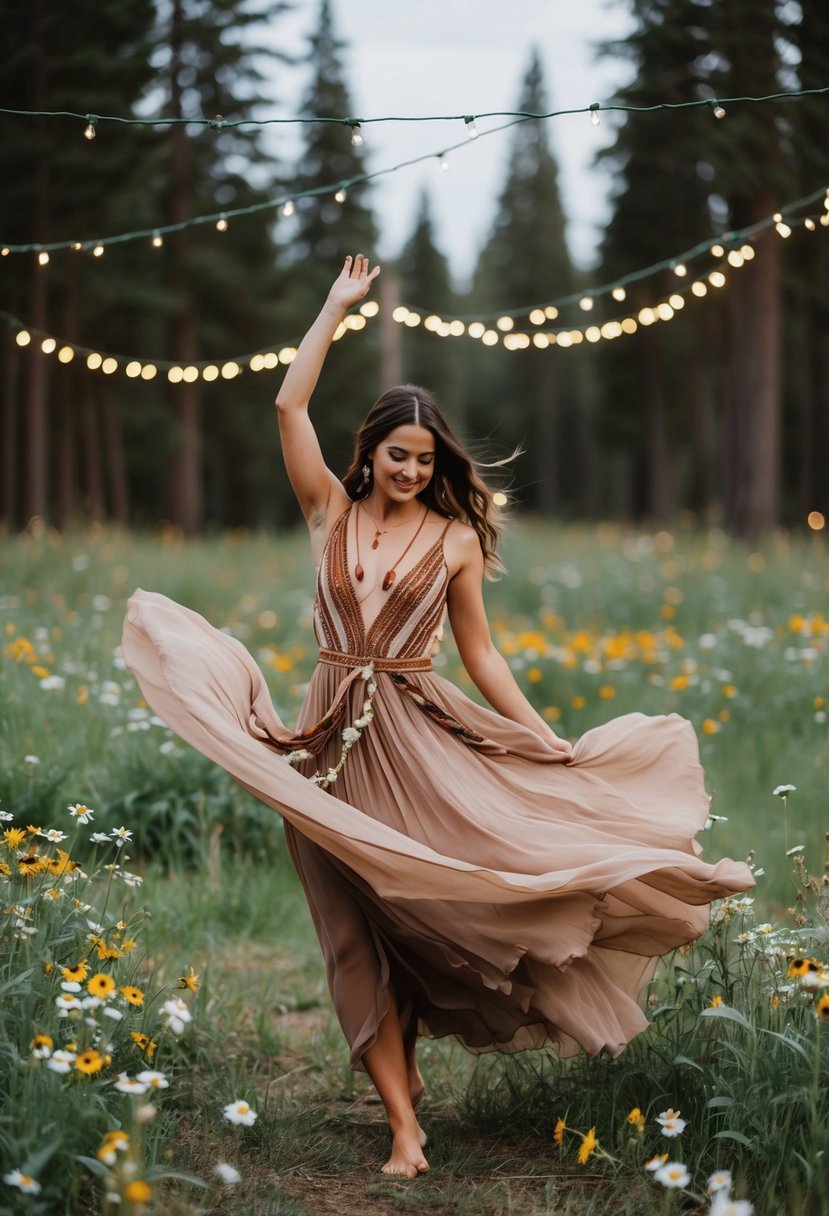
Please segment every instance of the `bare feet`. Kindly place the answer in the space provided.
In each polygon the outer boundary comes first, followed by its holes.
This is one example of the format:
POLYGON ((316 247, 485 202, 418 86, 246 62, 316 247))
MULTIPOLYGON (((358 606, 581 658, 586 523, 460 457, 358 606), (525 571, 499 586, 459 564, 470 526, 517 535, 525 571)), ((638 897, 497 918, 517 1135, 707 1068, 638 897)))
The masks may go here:
POLYGON ((413 1179, 430 1168, 421 1150, 426 1137, 416 1122, 413 1128, 402 1129, 393 1135, 392 1151, 389 1159, 382 1169, 383 1174, 413 1179))

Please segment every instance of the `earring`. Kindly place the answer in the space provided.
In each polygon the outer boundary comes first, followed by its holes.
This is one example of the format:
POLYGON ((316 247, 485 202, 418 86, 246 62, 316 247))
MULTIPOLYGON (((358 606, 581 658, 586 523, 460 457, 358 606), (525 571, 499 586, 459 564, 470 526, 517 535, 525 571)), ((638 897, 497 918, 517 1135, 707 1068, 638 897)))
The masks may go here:
POLYGON ((364 463, 361 470, 363 482, 363 488, 367 487, 371 477, 371 467, 366 463, 364 463))

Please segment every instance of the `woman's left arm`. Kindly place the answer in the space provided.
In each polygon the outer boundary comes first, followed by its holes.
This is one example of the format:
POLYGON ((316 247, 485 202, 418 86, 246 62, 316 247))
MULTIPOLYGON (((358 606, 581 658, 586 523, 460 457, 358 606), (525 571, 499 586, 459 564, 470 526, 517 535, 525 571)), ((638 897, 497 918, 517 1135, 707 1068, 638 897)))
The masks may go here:
POLYGON ((508 664, 493 643, 483 603, 482 589, 484 561, 477 535, 469 527, 455 538, 460 565, 450 582, 447 601, 450 622, 460 657, 469 676, 492 707, 503 716, 528 728, 556 750, 569 756, 573 749, 569 741, 559 738, 530 703, 517 684, 508 664))

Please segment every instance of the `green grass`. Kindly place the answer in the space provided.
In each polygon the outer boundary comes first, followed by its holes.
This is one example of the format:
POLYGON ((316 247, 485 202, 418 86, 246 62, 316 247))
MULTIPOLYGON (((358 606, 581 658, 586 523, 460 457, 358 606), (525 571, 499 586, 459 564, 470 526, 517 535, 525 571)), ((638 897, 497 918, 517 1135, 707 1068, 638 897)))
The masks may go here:
MULTIPOLYGON (((160 1004, 190 966, 204 977, 197 995, 185 994, 195 1018, 180 1039, 162 1030, 156 1061, 174 1082, 158 1096, 158 1115, 141 1133, 140 1163, 160 1195, 152 1211, 189 1216, 198 1208, 225 1216, 445 1212, 463 1216, 660 1212, 683 1208, 683 1195, 666 1193, 641 1167, 644 1156, 667 1147, 689 1164, 695 1194, 713 1167, 729 1167, 763 1216, 829 1213, 826 1028, 814 1018, 815 998, 786 976, 787 958, 803 952, 827 960, 825 860, 829 624, 822 614, 829 585, 829 556, 820 540, 779 537, 755 554, 718 534, 639 534, 617 527, 556 529, 529 522, 515 528, 504 546, 510 576, 485 590, 494 633, 523 687, 560 733, 573 737, 619 712, 684 713, 697 727, 717 824, 702 837, 710 856, 754 854, 760 875, 753 909, 731 912, 692 950, 665 961, 650 996, 653 1026, 616 1061, 559 1062, 549 1054, 471 1057, 450 1040, 423 1044, 431 1173, 411 1187, 377 1177, 388 1136, 367 1078, 352 1072, 328 1001, 322 966, 302 894, 284 849, 280 821, 152 719, 116 652, 126 596, 138 585, 168 593, 239 635, 262 665, 281 715, 292 721, 315 657, 310 621, 312 569, 304 536, 235 536, 185 543, 173 535, 45 534, 7 541, 0 552, 0 629, 3 635, 0 806, 20 823, 67 829, 67 804, 86 803, 96 815, 69 850, 89 874, 89 902, 112 919, 132 917, 140 946, 126 958, 93 964, 148 992, 140 1022, 155 1035, 160 1004), (114 903, 106 871, 97 876, 89 832, 123 825, 134 832, 128 869, 144 873, 143 890, 120 887, 114 903), (662 1141, 653 1117, 670 1106, 680 1108, 689 1125, 680 1141, 662 1141), (243 1096, 259 1113, 253 1128, 233 1128, 221 1118, 221 1106, 243 1096), (245 1177, 240 1188, 223 1190, 211 1180, 216 1160, 232 1161, 245 1177), (595 1126, 600 1148, 585 1166, 575 1162, 582 1136, 595 1126), (635 1105, 648 1117, 641 1141, 624 1120, 635 1105), (550 1140, 557 1116, 568 1124, 561 1151, 550 1140), (155 1176, 176 1171, 202 1178, 210 1187, 155 1176), (771 790, 785 782, 798 788, 784 803, 771 790)), ((106 1128, 130 1122, 133 1099, 113 1093, 113 1076, 141 1068, 127 1032, 140 1023, 134 1010, 112 1027, 113 1062, 98 1075, 66 1079, 31 1063, 32 1034, 70 1029, 54 1021, 55 965, 76 961, 89 949, 86 921, 30 887, 3 893, 7 907, 28 908, 39 931, 24 941, 6 929, 0 954, 0 1068, 6 1107, 0 1119, 1 1172, 17 1167, 41 1171, 43 1196, 0 1191, 0 1212, 101 1211, 100 1186, 76 1157, 94 1157, 106 1128)), ((449 643, 440 671, 471 691, 449 643)))

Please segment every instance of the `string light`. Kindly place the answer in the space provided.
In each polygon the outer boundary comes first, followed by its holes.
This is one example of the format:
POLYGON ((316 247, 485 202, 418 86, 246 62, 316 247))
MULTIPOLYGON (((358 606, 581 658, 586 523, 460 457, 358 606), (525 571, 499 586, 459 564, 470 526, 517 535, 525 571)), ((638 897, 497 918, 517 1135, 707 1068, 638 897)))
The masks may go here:
POLYGON ((611 292, 612 298, 618 302, 625 300, 627 294, 625 288, 620 285, 616 285, 611 292))
POLYGON ((345 188, 341 187, 335 192, 334 197, 335 201, 339 204, 345 203, 347 196, 347 192, 345 188))
POLYGON ((687 276, 687 266, 682 262, 678 262, 673 264, 671 268, 677 277, 683 277, 687 276))
POLYGON ((86 140, 91 141, 96 138, 96 129, 98 120, 97 116, 87 115, 86 118, 87 122, 83 133, 86 140))
POLYGON ((362 146, 364 141, 361 129, 361 125, 358 121, 351 124, 351 143, 353 147, 358 147, 362 146))
POLYGON ((586 295, 579 300, 579 307, 584 311, 588 311, 592 310, 594 303, 592 296, 586 295))
POLYGON ((600 124, 600 117, 599 115, 600 103, 594 101, 589 107, 591 124, 597 128, 600 124))
POLYGON ((226 232, 228 229, 228 220, 225 214, 223 212, 219 217, 215 224, 216 230, 222 233, 226 232))
POLYGON ((719 100, 715 99, 709 99, 708 104, 711 106, 713 114, 716 119, 723 119, 726 115, 726 110, 719 100))
POLYGON ((100 242, 95 244, 92 250, 93 255, 97 258, 103 256, 105 249, 104 245, 100 242))
POLYGON ((289 199, 284 205, 281 210, 282 217, 289 218, 294 214, 295 208, 294 202, 289 199))
POLYGON ((42 249, 37 256, 37 261, 40 266, 44 266, 48 265, 50 260, 50 256, 48 252, 42 249))
POLYGON ((450 163, 448 157, 445 153, 441 153, 437 158, 437 162, 440 170, 444 172, 448 171, 450 167, 450 163))
POLYGON ((156 231, 152 239, 151 243, 154 248, 161 248, 163 245, 163 238, 160 233, 156 231))
POLYGON ((476 125, 474 116, 465 116, 464 121, 467 137, 471 140, 477 139, 480 133, 476 125))
POLYGON ((807 517, 807 523, 809 528, 816 531, 822 530, 825 526, 826 521, 823 513, 819 511, 815 510, 814 511, 810 511, 807 517))

